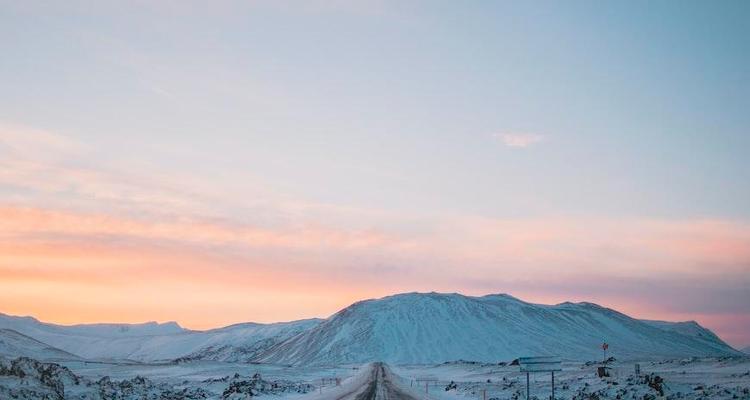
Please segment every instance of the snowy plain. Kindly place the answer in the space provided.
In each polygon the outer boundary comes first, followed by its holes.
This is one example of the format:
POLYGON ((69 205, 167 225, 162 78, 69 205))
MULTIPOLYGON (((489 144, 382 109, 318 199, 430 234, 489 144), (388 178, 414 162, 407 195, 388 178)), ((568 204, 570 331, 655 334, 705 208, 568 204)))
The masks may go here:
MULTIPOLYGON (((13 373, 8 359, 0 359, 0 398, 35 399, 247 399, 258 397, 270 400, 337 400, 355 399, 366 382, 368 364, 311 368, 198 361, 176 364, 113 364, 73 361, 60 363, 67 367, 68 373, 48 372, 50 367, 43 367, 38 374, 27 365, 21 368, 26 371, 21 377, 13 373)), ((610 377, 597 377, 599 362, 563 362, 563 370, 555 375, 557 399, 636 399, 640 400, 669 399, 750 399, 750 357, 728 357, 724 358, 695 358, 640 362, 641 376, 635 377, 634 362, 610 361, 610 377)), ((503 362, 494 364, 461 361, 429 365, 389 365, 395 376, 394 380, 413 400, 463 400, 526 399, 526 381, 518 366, 503 362), (426 376, 438 379, 427 384, 416 381, 426 376)), ((531 374, 531 399, 548 399, 551 394, 550 373, 531 374)))

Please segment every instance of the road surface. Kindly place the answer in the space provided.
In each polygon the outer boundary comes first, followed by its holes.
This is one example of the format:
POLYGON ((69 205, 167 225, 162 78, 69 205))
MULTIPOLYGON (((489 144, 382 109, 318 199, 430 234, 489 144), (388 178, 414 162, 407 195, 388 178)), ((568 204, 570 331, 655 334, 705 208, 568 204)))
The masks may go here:
POLYGON ((356 389, 340 396, 335 400, 420 400, 398 387, 393 381, 395 378, 385 364, 379 362, 372 364, 369 379, 356 389))

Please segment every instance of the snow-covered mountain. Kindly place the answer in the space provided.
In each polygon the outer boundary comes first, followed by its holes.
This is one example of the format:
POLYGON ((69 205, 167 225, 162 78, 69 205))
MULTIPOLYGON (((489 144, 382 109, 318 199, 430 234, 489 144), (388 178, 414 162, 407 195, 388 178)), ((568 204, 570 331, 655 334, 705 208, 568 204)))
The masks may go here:
POLYGON ((675 322, 648 320, 641 320, 641 321, 658 328, 669 331, 675 332, 692 337, 705 343, 710 346, 718 342, 722 342, 718 336, 708 329, 700 325, 695 321, 675 322))
POLYGON ((190 331, 182 328, 174 322, 159 324, 153 322, 142 324, 99 324, 66 326, 44 323, 30 317, 17 317, 0 314, 0 328, 10 329, 62 350, 84 358, 147 361, 171 360, 186 357, 218 360, 223 361, 246 361, 253 356, 269 347, 319 323, 316 319, 270 324, 245 323, 207 331, 190 331))
POLYGON ((552 306, 527 303, 507 295, 493 295, 474 297, 457 294, 409 293, 356 303, 342 310, 315 327, 276 345, 257 357, 256 361, 299 365, 357 363, 379 360, 395 364, 434 363, 459 359, 491 362, 514 359, 520 356, 555 355, 577 360, 602 359, 601 343, 606 341, 610 346, 607 355, 622 358, 648 358, 739 354, 709 331, 694 323, 671 324, 664 322, 640 321, 613 310, 589 303, 564 303, 552 306))
POLYGON ((56 348, 10 329, 0 329, 0 357, 29 357, 40 360, 70 360, 77 359, 77 356, 56 348))
POLYGON ((60 325, 41 322, 35 318, 28 316, 13 316, 0 313, 0 328, 12 329, 40 340, 58 335, 109 338, 137 337, 155 335, 164 335, 187 332, 175 322, 160 323, 150 322, 139 324, 114 324, 100 323, 94 324, 60 325))
POLYGON ((608 354, 622 359, 730 355, 739 354, 709 330, 692 321, 679 323, 637 320, 616 311, 589 303, 564 303, 556 305, 531 304, 507 295, 473 297, 457 294, 409 293, 355 303, 325 320, 314 319, 270 324, 245 323, 207 331, 187 331, 175 323, 103 324, 67 326, 44 323, 30 317, 14 317, 0 314, 0 328, 18 333, 5 341, 9 356, 35 355, 21 350, 48 348, 67 353, 89 359, 132 360, 138 361, 191 360, 195 359, 240 362, 263 362, 300 365, 354 363, 385 361, 393 364, 434 363, 460 359, 493 362, 531 355, 556 355, 575 360, 594 360, 602 357, 600 346, 605 340, 610 346, 608 354))
POLYGON ((750 346, 747 346, 740 350, 741 351, 746 354, 749 354, 750 356, 750 346))
POLYGON ((196 359, 235 362, 247 362, 251 361, 263 352, 283 341, 295 336, 318 325, 323 320, 317 319, 308 319, 296 321, 267 324, 246 323, 194 334, 204 339, 200 346, 196 346, 196 350, 182 357, 186 359, 196 359))

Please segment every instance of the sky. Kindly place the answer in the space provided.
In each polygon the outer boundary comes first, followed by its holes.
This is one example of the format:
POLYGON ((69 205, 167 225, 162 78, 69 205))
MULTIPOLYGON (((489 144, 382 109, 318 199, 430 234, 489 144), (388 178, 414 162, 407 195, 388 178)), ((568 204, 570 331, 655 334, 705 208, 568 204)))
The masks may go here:
POLYGON ((357 300, 410 291, 458 292, 471 295, 505 292, 530 302, 592 301, 644 319, 697 320, 734 346, 750 345, 750 24, 750 3, 743 1, 534 1, 528 2, 310 1, 0 2, 0 312, 60 323, 175 321, 188 328, 203 329, 247 321, 267 322, 327 316, 357 300))

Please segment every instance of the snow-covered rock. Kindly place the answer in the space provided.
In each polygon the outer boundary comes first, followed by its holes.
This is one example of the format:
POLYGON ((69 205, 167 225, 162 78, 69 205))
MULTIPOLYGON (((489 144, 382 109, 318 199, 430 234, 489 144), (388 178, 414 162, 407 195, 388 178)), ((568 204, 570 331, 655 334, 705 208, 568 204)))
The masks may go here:
MULTIPOLYGON (((251 377, 243 377, 236 373, 232 378, 226 377, 219 381, 228 383, 228 385, 221 394, 221 400, 243 400, 261 395, 265 395, 272 394, 277 395, 289 393, 295 393, 299 394, 311 392, 315 388, 311 384, 302 382, 282 381, 278 380, 272 381, 264 380, 261 375, 256 373, 251 377)), ((218 380, 209 380, 202 383, 208 383, 217 381, 218 380)))
POLYGON ((177 388, 167 383, 155 383, 148 379, 140 376, 134 378, 117 381, 104 377, 96 381, 92 381, 78 376, 65 367, 54 363, 46 363, 23 357, 12 360, 0 358, 0 399, 35 400, 39 399, 54 400, 79 399, 104 400, 158 399, 167 400, 202 399, 210 398, 211 394, 200 387, 177 388))
POLYGON ((315 388, 310 384, 305 382, 274 379, 270 380, 264 379, 257 373, 252 376, 237 375, 199 381, 182 381, 155 379, 140 375, 126 379, 115 380, 106 375, 95 379, 78 376, 66 367, 55 363, 46 363, 24 357, 10 360, 0 357, 0 399, 39 400, 61 400, 78 399, 101 400, 194 400, 199 399, 242 400, 261 395, 303 394, 311 391, 315 388))
POLYGON ((608 355, 620 358, 652 358, 721 355, 738 355, 736 351, 707 330, 694 323, 673 325, 661 322, 644 322, 610 309, 589 303, 564 303, 552 306, 527 303, 507 295, 493 295, 474 297, 457 294, 409 293, 356 303, 342 310, 315 327, 276 345, 257 357, 256 361, 298 365, 360 363, 380 360, 394 364, 433 363, 463 359, 489 362, 514 359, 520 356, 555 355, 574 360, 601 359, 601 342, 609 343, 608 355))
POLYGON ((22 357, 14 360, 0 358, 0 398, 8 398, 35 399, 39 398, 60 399, 65 399, 65 388, 70 388, 81 384, 80 379, 67 368, 53 363, 45 363, 26 357, 22 357))

